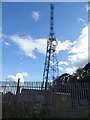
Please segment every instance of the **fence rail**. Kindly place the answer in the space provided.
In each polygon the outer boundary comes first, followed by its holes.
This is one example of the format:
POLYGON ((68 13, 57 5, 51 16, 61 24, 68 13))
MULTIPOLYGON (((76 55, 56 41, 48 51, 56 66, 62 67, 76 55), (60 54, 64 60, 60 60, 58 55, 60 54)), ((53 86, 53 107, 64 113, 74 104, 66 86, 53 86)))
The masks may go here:
MULTIPOLYGON (((77 83, 63 84, 55 84, 49 83, 49 85, 48 90, 41 90, 41 88, 42 82, 25 82, 22 84, 20 84, 21 91, 19 96, 15 98, 15 94, 13 97, 10 98, 10 97, 10 94, 8 94, 9 96, 8 98, 6 94, 4 94, 10 92, 16 94, 17 84, 16 82, 0 82, 0 91, 2 88, 2 90, 4 97, 3 102, 5 103, 5 102, 10 103, 10 101, 8 102, 6 102, 10 99, 12 104, 12 101, 14 100, 15 102, 16 98, 19 104, 17 105, 22 107, 21 108, 17 108, 20 109, 22 108, 22 112, 24 109, 24 107, 28 109, 26 110, 30 109, 30 110, 35 108, 36 109, 37 107, 39 111, 43 105, 43 108, 47 108, 51 111, 52 115, 56 115, 53 117, 68 118, 66 117, 73 118, 87 118, 89 114, 88 114, 90 110, 90 92, 89 94, 90 88, 90 84, 88 83, 80 82, 82 83, 77 83), (33 106, 31 109, 28 107, 33 106), (25 107, 24 104, 21 103, 25 103, 25 107)), ((6 105, 8 105, 7 104, 3 104, 6 105)))
MULTIPOLYGON (((0 82, 0 91, 4 93, 11 92, 15 94, 16 92, 17 86, 17 82, 8 82, 2 81, 4 82, 0 82)), ((36 89, 40 90, 41 88, 42 82, 22 82, 24 83, 20 83, 20 87, 21 91, 23 89, 36 89)))

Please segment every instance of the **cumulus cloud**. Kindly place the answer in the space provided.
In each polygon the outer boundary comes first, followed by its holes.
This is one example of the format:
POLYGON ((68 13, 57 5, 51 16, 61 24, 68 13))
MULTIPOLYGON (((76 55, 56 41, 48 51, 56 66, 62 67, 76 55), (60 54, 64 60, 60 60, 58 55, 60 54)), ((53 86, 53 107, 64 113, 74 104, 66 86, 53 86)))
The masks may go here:
POLYGON ((60 61, 59 63, 58 61, 58 65, 68 65, 68 62, 64 61, 60 61))
POLYGON ((15 42, 25 55, 30 57, 35 58, 35 54, 34 56, 33 51, 35 47, 35 45, 31 38, 32 37, 26 37, 28 38, 22 37, 20 37, 16 35, 10 37, 13 42, 15 42))
POLYGON ((59 66, 59 71, 62 73, 66 73, 73 74, 77 69, 77 67, 72 66, 74 67, 64 67, 66 66, 63 67, 59 66))
POLYGON ((23 77, 28 77, 29 74, 27 72, 23 72, 21 73, 23 77))
POLYGON ((43 38, 35 40, 35 44, 37 51, 43 54, 46 54, 46 49, 47 43, 47 39, 44 38, 42 39, 43 38))
POLYGON ((59 71, 63 71, 64 73, 64 68, 59 66, 59 68, 58 66, 59 71))
POLYGON ((10 39, 17 44, 21 51, 27 56, 35 59, 36 58, 35 53, 36 50, 41 53, 45 54, 46 52, 45 53, 46 49, 47 39, 34 39, 29 36, 24 37, 20 37, 16 35, 12 36, 11 35, 10 39))
MULTIPOLYGON (((23 53, 23 54, 27 56, 35 59, 36 58, 35 51, 36 51, 45 55, 46 53, 47 39, 46 38, 34 39, 33 38, 29 36, 23 37, 21 37, 17 35, 14 35, 10 37, 11 40, 17 44, 17 45, 23 53)), ((66 40, 63 42, 62 42, 58 40, 58 44, 56 48, 57 52, 57 53, 62 50, 69 50, 74 43, 72 42, 69 41, 71 40, 66 40)))
MULTIPOLYGON (((71 71, 75 70, 75 68, 73 66, 76 66, 76 67, 83 67, 83 66, 88 63, 88 60, 90 60, 88 59, 88 50, 90 50, 90 47, 88 46, 88 26, 86 26, 82 30, 78 38, 72 42, 72 41, 69 40, 64 40, 63 42, 57 39, 58 42, 58 44, 56 48, 58 54, 60 51, 66 51, 66 54, 68 55, 68 62, 67 61, 61 61, 59 62, 59 70, 62 70, 65 71, 65 68, 64 69, 62 68, 64 64, 64 66, 69 67, 66 69, 66 71, 70 70, 71 71), (72 65, 71 70, 69 65, 71 64, 72 65), (69 62, 70 64, 67 63, 69 62)), ((14 35, 9 37, 10 40, 13 41, 14 43, 16 43, 17 47, 19 47, 19 48, 23 52, 23 54, 27 56, 35 59, 37 56, 35 55, 35 52, 38 52, 41 53, 45 55, 46 54, 47 39, 45 38, 34 39, 34 38, 32 38, 31 36, 20 37, 19 35, 14 35)))
POLYGON ((77 67, 68 67, 64 69, 65 74, 66 73, 73 74, 77 69, 77 67))
POLYGON ((85 26, 82 30, 80 35, 76 41, 75 42, 73 46, 72 46, 70 51, 68 52, 72 54, 69 55, 69 59, 67 60, 69 60, 75 65, 79 67, 83 67, 84 65, 88 63, 88 26, 85 26))
POLYGON ((28 76, 28 73, 26 72, 20 72, 22 73, 18 73, 15 75, 9 75, 8 74, 7 79, 13 81, 18 82, 18 78, 20 78, 20 82, 23 83, 24 82, 24 78, 28 76))
POLYGON ((32 17, 35 22, 39 20, 40 16, 40 12, 38 11, 32 11, 32 17))
POLYGON ((79 37, 72 48, 71 47, 70 53, 79 53, 87 51, 88 47, 88 26, 87 26, 83 28, 79 37))
POLYGON ((58 44, 56 48, 57 52, 62 51, 60 50, 65 50, 63 51, 68 50, 69 50, 74 43, 74 42, 69 41, 71 40, 66 40, 63 42, 62 42, 58 40, 58 44))
POLYGON ((67 50, 68 58, 68 62, 66 61, 60 61, 59 64, 59 70, 62 72, 66 72, 71 74, 76 71, 76 69, 80 67, 84 67, 86 63, 87 64, 89 61, 90 63, 90 54, 89 56, 90 46, 88 44, 88 26, 85 26, 82 30, 79 36, 76 40, 73 41, 75 42, 71 42, 69 41, 70 44, 68 44, 68 47, 66 47, 68 51, 67 50), (69 62, 70 64, 67 63, 69 62))

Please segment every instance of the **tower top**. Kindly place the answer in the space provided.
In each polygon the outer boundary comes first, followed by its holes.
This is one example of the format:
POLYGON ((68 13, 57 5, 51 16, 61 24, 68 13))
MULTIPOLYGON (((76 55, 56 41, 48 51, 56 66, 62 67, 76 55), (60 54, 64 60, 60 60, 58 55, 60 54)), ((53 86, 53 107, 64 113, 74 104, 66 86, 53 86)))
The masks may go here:
POLYGON ((54 9, 54 6, 51 2, 51 7, 50 5, 51 9, 54 9))
POLYGON ((50 37, 53 37, 54 35, 54 6, 51 2, 50 9, 50 37))

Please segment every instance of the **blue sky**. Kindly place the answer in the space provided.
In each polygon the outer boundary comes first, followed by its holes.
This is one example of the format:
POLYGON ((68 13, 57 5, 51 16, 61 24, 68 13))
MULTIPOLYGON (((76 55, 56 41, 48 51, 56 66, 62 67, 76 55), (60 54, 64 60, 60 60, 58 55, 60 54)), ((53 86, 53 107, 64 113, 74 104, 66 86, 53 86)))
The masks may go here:
MULTIPOLYGON (((48 2, 43 3, 39 2, 21 2, 19 3, 15 2, 11 3, 7 2, 9 3, 2 3, 2 33, 3 37, 2 44, 2 61, 3 59, 2 66, 2 79, 6 81, 7 78, 11 80, 16 80, 17 76, 21 76, 23 80, 28 81, 42 81, 43 70, 44 66, 45 56, 46 41, 47 41, 49 35, 50 15, 50 3, 48 2)), ((55 35, 57 39, 58 43, 57 49, 58 53, 59 71, 60 75, 65 72, 72 74, 78 67, 83 67, 87 62, 88 58, 87 50, 88 52, 88 14, 87 3, 83 2, 54 2, 55 9, 54 12, 54 27, 55 35)))

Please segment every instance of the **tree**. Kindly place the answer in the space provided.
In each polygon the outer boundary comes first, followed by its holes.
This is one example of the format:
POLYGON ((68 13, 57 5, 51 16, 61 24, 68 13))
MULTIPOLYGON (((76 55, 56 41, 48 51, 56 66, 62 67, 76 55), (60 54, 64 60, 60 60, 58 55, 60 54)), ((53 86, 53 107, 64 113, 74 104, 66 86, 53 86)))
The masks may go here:
POLYGON ((70 74, 66 73, 63 74, 56 79, 55 79, 53 83, 56 84, 62 83, 63 84, 67 82, 69 77, 70 77, 70 74))
POLYGON ((71 75, 69 78, 69 83, 73 82, 77 82, 77 76, 75 75, 71 75))
POLYGON ((76 71, 75 76, 77 76, 79 80, 82 80, 83 76, 83 68, 78 68, 76 71))
POLYGON ((77 82, 90 82, 90 63, 89 63, 87 64, 86 64, 84 68, 78 68, 74 74, 72 75, 77 78, 77 82))

